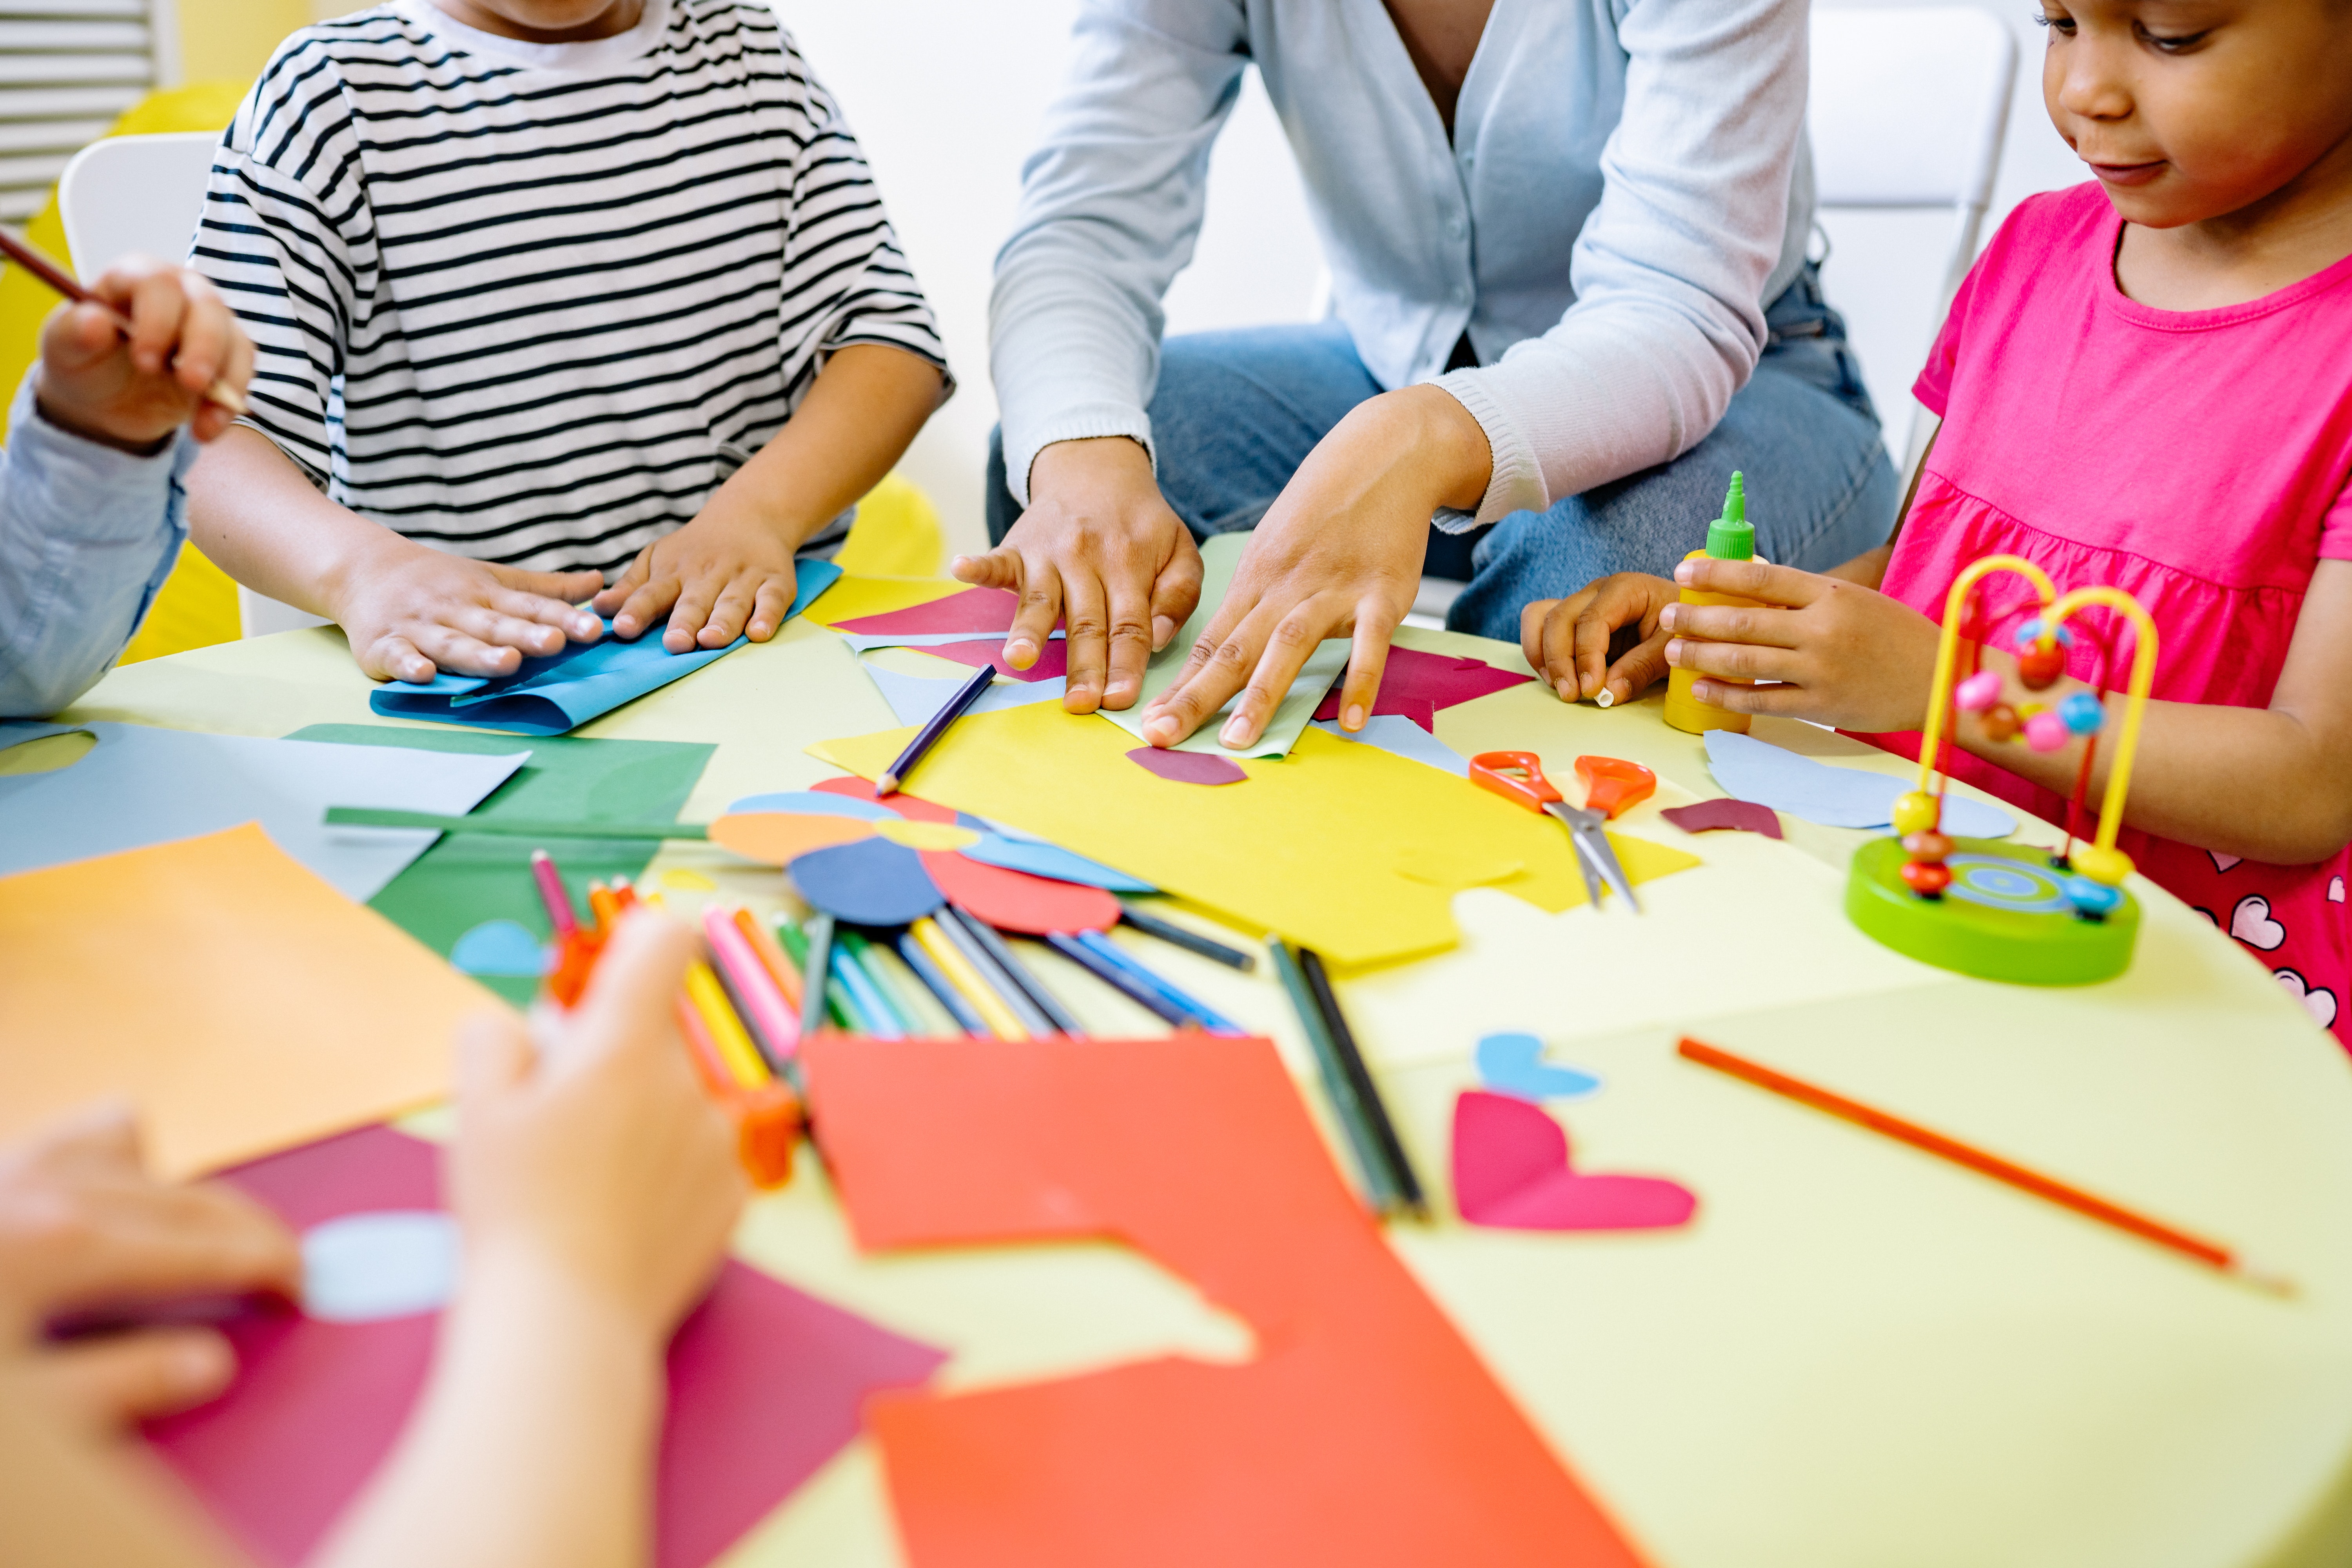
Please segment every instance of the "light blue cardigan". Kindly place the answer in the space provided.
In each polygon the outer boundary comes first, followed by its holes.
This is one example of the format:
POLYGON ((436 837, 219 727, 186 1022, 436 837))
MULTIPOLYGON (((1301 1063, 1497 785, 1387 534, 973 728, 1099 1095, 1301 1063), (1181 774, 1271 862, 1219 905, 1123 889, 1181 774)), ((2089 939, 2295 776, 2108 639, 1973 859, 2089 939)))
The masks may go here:
POLYGON ((1802 128, 1807 89, 1807 6, 1800 0, 1497 0, 1461 91, 1452 144, 1381 0, 1082 0, 1071 80, 1050 111, 1044 143, 1027 163, 1017 226, 997 258, 991 344, 1010 480, 1025 505, 1029 467, 1044 445, 1089 436, 1151 437, 1144 409, 1155 385, 1164 289, 1189 261, 1203 208, 1209 151, 1254 60, 1295 151, 1333 277, 1334 309, 1383 387, 1436 379, 1479 420, 1494 449, 1493 479, 1475 521, 1536 508, 1680 455, 1709 432, 1753 369, 1766 339, 1763 308, 1800 270, 1813 204, 1802 128), (1439 374, 1466 326, 1484 368, 1439 374))

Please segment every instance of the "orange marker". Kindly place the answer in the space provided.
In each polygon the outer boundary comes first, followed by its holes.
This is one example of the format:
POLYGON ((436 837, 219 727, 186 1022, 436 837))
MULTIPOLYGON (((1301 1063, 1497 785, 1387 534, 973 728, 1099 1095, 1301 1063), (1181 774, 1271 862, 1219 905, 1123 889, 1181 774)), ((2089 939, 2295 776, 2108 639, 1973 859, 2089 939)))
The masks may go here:
POLYGON ((738 907, 731 917, 738 929, 742 931, 753 952, 794 1011, 800 1008, 802 977, 775 940, 771 931, 758 921, 747 908, 738 907))

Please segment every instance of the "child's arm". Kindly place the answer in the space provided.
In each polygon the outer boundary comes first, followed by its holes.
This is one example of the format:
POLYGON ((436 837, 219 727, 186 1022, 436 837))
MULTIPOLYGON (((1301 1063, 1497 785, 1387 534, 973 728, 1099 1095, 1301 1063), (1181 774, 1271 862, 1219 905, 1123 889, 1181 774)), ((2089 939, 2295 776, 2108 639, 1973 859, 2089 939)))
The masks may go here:
POLYGON ((597 612, 612 616, 615 636, 633 639, 667 616, 664 646, 674 652, 725 647, 741 634, 763 642, 779 631, 796 595, 794 556, 800 545, 879 481, 907 448, 938 403, 943 377, 937 367, 914 353, 862 342, 833 352, 803 402, 774 438, 725 482, 690 523, 644 549, 622 576, 593 601, 597 612))
POLYGON ((407 540, 324 497, 266 435, 239 426, 217 441, 191 473, 188 486, 191 536, 200 549, 232 576, 262 594, 340 624, 362 670, 373 679, 428 682, 438 668, 478 677, 513 673, 525 655, 553 654, 569 639, 592 642, 603 630, 598 617, 574 606, 603 586, 599 572, 533 573, 452 555, 407 540))
MULTIPOLYGON (((2312 578, 2281 677, 2268 709, 2150 701, 2141 732, 2126 815, 2128 826, 2168 838, 2269 864, 2298 865, 2324 858, 2352 841, 2352 562, 2323 560, 2312 578)), ((1667 663, 1702 674, 1782 682, 1755 689, 1700 679, 1693 695, 1735 711, 1783 715, 1870 732, 1916 731, 1924 725, 1938 634, 1937 624, 1870 587, 1751 562, 1693 561, 1677 572, 1687 585, 1762 600, 1762 609, 1672 605, 1662 612, 1667 663)), ((2082 740, 2048 753, 1988 737, 1978 713, 1958 713, 1954 741, 1966 751, 2061 795, 2071 793, 2081 762, 2082 740)), ((2057 702, 2084 685, 2069 678, 2035 692, 2015 680, 2013 657, 1988 647, 1983 665, 2005 675, 2004 702, 2057 702)), ((2089 794, 2094 810, 2104 788, 2123 697, 2111 694, 2089 794)))

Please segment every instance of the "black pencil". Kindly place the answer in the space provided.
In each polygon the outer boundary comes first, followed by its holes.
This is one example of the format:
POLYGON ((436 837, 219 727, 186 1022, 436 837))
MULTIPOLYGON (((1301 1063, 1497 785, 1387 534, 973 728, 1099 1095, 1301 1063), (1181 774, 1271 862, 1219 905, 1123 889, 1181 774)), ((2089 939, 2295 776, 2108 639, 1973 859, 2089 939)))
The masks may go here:
POLYGON ((1013 986, 1022 992, 1046 1019, 1053 1029, 1067 1037, 1083 1037, 1085 1031, 1078 1022, 1011 949, 996 930, 961 906, 949 906, 944 914, 959 919, 1013 986))
POLYGON ((984 692, 997 673, 992 663, 984 665, 926 722, 898 757, 875 782, 876 796, 891 795, 954 721, 984 692))
POLYGON ((1361 1108, 1358 1094, 1339 1058, 1325 1018, 1316 1002, 1296 955, 1281 936, 1269 936, 1268 953, 1276 973, 1289 999, 1316 1060, 1328 1099, 1347 1140, 1364 1186, 1369 1205, 1376 1213, 1385 1216, 1402 1208, 1402 1200, 1361 1108))
POLYGON ((1427 1202, 1377 1088, 1339 1006, 1322 962, 1315 952, 1302 947, 1297 951, 1300 967, 1318 1009, 1322 1012, 1339 1058, 1355 1090, 1369 1129, 1404 1207, 1417 1218, 1427 1218, 1427 1202))
POLYGON ((1226 945, 1139 910, 1131 901, 1120 900, 1121 921, 1140 931, 1194 953, 1244 972, 1253 971, 1256 961, 1250 953, 1226 945))

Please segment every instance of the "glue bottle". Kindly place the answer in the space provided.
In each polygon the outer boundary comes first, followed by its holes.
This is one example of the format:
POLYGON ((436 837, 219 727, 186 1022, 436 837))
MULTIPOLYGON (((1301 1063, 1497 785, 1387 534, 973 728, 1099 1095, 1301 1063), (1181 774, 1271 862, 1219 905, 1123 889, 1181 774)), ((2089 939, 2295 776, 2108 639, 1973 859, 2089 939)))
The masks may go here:
MULTIPOLYGON (((1671 668, 1664 716, 1668 725, 1691 734, 1720 729, 1744 733, 1750 728, 1750 716, 1698 701, 1691 693, 1697 675, 1680 667, 1671 668)), ((1709 524, 1706 546, 1690 552, 1685 559, 1748 560, 1754 556, 1754 528, 1745 518, 1744 480, 1741 472, 1732 474, 1721 517, 1709 524)), ((1759 602, 1747 597, 1703 592, 1686 588, 1681 592, 1679 603, 1689 605, 1756 606, 1759 602)), ((1709 679, 1727 684, 1753 685, 1753 681, 1710 675, 1709 679)), ((1675 634, 1689 641, 1687 634, 1675 634)))

